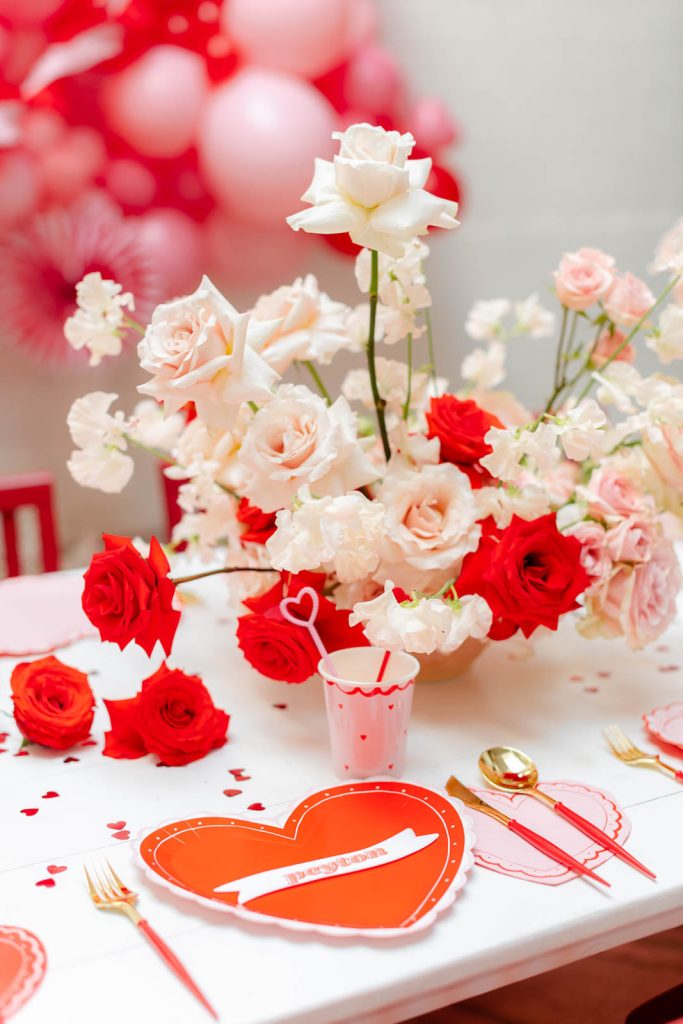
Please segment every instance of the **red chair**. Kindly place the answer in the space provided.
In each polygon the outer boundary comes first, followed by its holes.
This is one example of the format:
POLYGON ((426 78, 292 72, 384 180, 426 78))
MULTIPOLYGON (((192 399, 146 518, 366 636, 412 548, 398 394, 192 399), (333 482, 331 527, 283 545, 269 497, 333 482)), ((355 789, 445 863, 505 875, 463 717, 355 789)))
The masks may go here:
POLYGON ((11 577, 21 575, 20 555, 17 537, 16 511, 20 508, 31 505, 37 509, 41 542, 43 567, 45 572, 57 571, 58 567, 58 548, 53 507, 53 494, 54 480, 52 475, 47 472, 38 471, 31 473, 0 478, 0 512, 4 534, 5 556, 7 575, 11 577))

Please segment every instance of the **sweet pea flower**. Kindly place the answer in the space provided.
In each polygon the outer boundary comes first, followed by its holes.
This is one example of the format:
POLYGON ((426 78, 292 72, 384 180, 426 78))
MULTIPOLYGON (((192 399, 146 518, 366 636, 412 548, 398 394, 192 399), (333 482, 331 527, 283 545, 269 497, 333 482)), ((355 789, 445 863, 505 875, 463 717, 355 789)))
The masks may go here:
POLYGON ((330 363, 338 351, 353 348, 347 331, 346 324, 350 310, 344 303, 333 301, 326 293, 321 291, 314 275, 310 274, 303 278, 297 278, 292 285, 281 287, 257 300, 251 312, 252 322, 281 321, 276 330, 260 342, 259 354, 278 374, 284 374, 294 361, 315 361, 323 365, 330 363))
POLYGON ((480 459, 480 463, 493 476, 506 482, 515 483, 522 481, 529 469, 543 472, 554 468, 561 455, 557 446, 558 429, 555 424, 542 422, 533 429, 520 429, 514 430, 492 427, 485 436, 484 441, 493 448, 492 452, 480 459))
POLYGON ((143 400, 136 405, 128 427, 128 434, 131 439, 142 447, 170 452, 178 440, 186 425, 185 417, 178 413, 165 417, 161 405, 151 400, 143 400))
POLYGON ((328 573, 335 573, 338 580, 345 584, 365 579, 377 569, 379 562, 379 545, 384 533, 385 510, 381 502, 370 500, 357 490, 334 497, 312 498, 309 487, 305 487, 299 494, 292 510, 285 508, 276 514, 276 532, 265 543, 274 568, 297 573, 303 570, 323 569, 328 573))
POLYGON ((612 321, 623 327, 631 328, 643 318, 655 303, 655 297, 647 284, 629 272, 616 278, 613 285, 605 299, 605 311, 612 321))
POLYGON ((125 435, 130 426, 121 411, 111 414, 108 409, 119 396, 113 393, 93 392, 75 400, 67 416, 67 425, 72 439, 77 448, 71 455, 67 463, 67 467, 72 477, 79 485, 111 493, 120 493, 130 480, 134 469, 133 460, 126 454, 127 444, 125 435))
POLYGON ((583 462, 586 458, 598 459, 606 453, 609 443, 609 437, 606 430, 608 423, 605 413, 594 399, 588 398, 556 418, 556 427, 560 442, 567 458, 577 462, 583 462))
POLYGON ((423 189, 431 168, 431 159, 408 160, 415 142, 413 136, 362 123, 350 126, 343 132, 334 132, 332 137, 340 143, 339 153, 330 161, 316 159, 313 180, 301 199, 312 207, 286 218, 293 229, 322 234, 348 233, 352 241, 361 246, 399 259, 414 236, 426 233, 429 226, 456 228, 457 204, 433 195, 423 189))
POLYGON ((584 311, 607 295, 614 283, 613 259, 599 250, 584 248, 572 253, 565 253, 562 258, 558 270, 554 272, 555 291, 560 302, 567 308, 574 311, 584 311))
POLYGON ((678 359, 683 359, 683 305, 668 304, 659 316, 658 328, 650 336, 645 339, 645 344, 657 354, 662 363, 666 364, 678 359))
POLYGON ((483 340, 492 341, 500 337, 503 333, 502 320, 511 308, 510 300, 503 298, 489 300, 480 300, 474 303, 467 315, 465 323, 465 332, 475 340, 483 340))
POLYGON ((132 293, 122 291, 122 286, 115 281, 102 278, 100 272, 89 272, 76 285, 77 310, 64 323, 64 334, 71 347, 77 350, 85 348, 90 352, 89 365, 98 366, 104 356, 118 356, 122 349, 121 333, 126 328, 124 309, 134 310, 134 299, 132 293))
POLYGON ((462 361, 460 370, 463 380, 472 387, 479 389, 493 389, 505 379, 506 348, 503 342, 493 341, 485 348, 474 348, 462 361))
POLYGON ((189 402, 194 402, 198 415, 210 429, 231 427, 237 418, 241 404, 250 400, 258 403, 269 400, 278 375, 259 354, 258 350, 280 325, 278 321, 258 322, 250 319, 249 314, 240 314, 205 276, 194 294, 157 306, 138 348, 140 366, 153 377, 150 381, 138 387, 138 391, 161 401, 167 414, 176 412, 189 402))
POLYGON ((517 333, 529 334, 533 338, 540 338, 552 335, 555 325, 555 317, 553 313, 541 306, 538 300, 538 294, 534 293, 525 300, 514 304, 514 311, 516 320, 515 329, 517 333))
POLYGON ((680 218, 676 224, 663 236, 658 245, 653 264, 651 268, 655 273, 670 272, 679 275, 683 274, 683 218, 680 218))
MULTIPOLYGON (((375 361, 376 376, 380 393, 386 403, 387 410, 396 413, 401 413, 408 396, 409 369, 407 364, 399 361, 377 357, 375 361)), ((358 368, 349 371, 342 384, 342 393, 348 401, 359 401, 368 409, 374 409, 374 404, 368 371, 364 368, 358 368)), ((410 376, 411 392, 411 407, 419 409, 424 408, 428 399, 430 379, 426 373, 414 370, 410 376)))
POLYGON ((446 600, 437 596, 399 602, 394 593, 394 582, 386 581, 384 591, 374 599, 356 604, 349 620, 351 625, 362 624, 366 635, 374 646, 426 654, 434 652, 449 653, 460 647, 468 638, 485 639, 492 624, 492 613, 486 602, 477 594, 446 600))

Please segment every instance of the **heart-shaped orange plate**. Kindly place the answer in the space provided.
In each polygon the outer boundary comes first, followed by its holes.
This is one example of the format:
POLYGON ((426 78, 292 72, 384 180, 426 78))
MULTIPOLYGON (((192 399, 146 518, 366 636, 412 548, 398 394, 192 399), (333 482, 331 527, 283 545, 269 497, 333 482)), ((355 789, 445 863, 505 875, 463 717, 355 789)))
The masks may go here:
POLYGON ((31 997, 43 978, 46 968, 46 955, 43 945, 33 933, 21 928, 0 924, 0 1020, 5 1020, 18 1011, 25 1002, 31 997))
POLYGON ((360 933, 380 937, 400 935, 431 924, 438 913, 452 903, 472 863, 472 834, 461 804, 407 782, 381 780, 343 785, 315 792, 296 805, 282 824, 232 817, 197 817, 171 822, 143 835, 139 843, 139 855, 147 875, 175 892, 252 921, 259 920, 296 929, 310 929, 329 934, 360 933))

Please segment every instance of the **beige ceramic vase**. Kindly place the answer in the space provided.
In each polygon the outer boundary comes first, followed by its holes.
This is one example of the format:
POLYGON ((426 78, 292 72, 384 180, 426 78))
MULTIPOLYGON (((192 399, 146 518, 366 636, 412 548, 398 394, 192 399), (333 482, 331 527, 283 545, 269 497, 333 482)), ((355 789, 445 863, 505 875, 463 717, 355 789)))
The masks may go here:
POLYGON ((460 647, 450 654, 444 654, 437 652, 427 655, 416 655, 421 666, 418 682, 433 682, 454 679, 465 673, 486 647, 486 642, 470 638, 460 647))

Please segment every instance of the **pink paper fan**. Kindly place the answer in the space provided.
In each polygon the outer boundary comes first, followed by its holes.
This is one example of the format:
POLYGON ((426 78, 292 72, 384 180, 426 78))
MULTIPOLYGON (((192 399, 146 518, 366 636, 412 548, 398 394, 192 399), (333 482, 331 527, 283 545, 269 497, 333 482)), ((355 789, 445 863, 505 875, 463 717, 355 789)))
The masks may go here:
MULTIPOLYGON (((135 296, 137 319, 144 322, 162 296, 162 281, 132 219, 125 218, 106 193, 95 190, 80 198, 70 206, 56 208, 37 214, 18 231, 5 237, 0 245, 0 264, 4 268, 0 280, 0 304, 3 311, 3 332, 8 341, 31 353, 39 362, 55 364, 85 365, 87 353, 74 351, 64 339, 63 322, 75 310, 75 285, 88 271, 98 271, 106 278, 114 279, 135 296)), ((136 338, 130 336, 127 340, 131 344, 136 338)))

